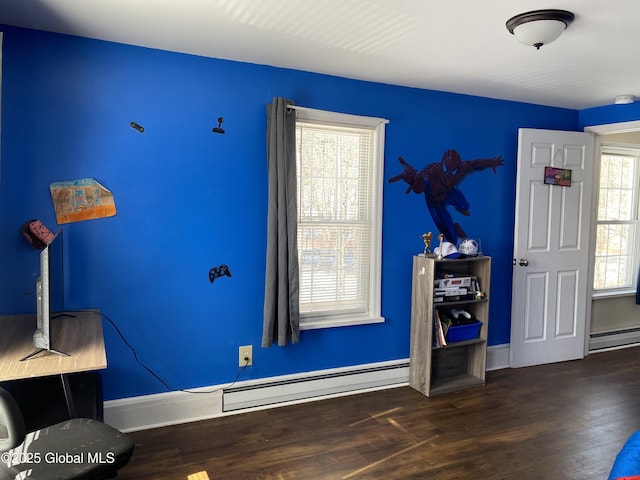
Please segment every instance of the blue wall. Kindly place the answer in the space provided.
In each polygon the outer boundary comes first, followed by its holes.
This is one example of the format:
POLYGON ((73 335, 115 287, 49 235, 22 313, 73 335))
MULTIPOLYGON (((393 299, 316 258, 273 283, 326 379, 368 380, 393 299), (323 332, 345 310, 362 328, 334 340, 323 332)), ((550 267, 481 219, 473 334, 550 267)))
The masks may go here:
POLYGON ((640 119, 640 102, 636 102, 631 104, 619 105, 612 104, 612 105, 601 106, 583 110, 579 112, 579 129, 582 130, 587 126, 604 125, 636 121, 640 119))
MULTIPOLYGON (((506 166, 470 175, 461 186, 471 204, 471 217, 454 216, 471 236, 482 238, 485 253, 493 257, 489 345, 509 343, 516 148, 518 127, 576 130, 579 119, 577 111, 358 81, 310 73, 185 55, 22 29, 4 28, 2 95, 2 148, 0 190, 0 315, 35 311, 34 285, 38 272, 38 255, 20 235, 20 226, 29 218, 39 218, 52 230, 64 230, 66 263, 66 307, 70 309, 99 308, 119 326, 142 360, 176 389, 228 383, 237 375, 237 346, 254 344, 254 364, 240 378, 247 379, 404 358, 409 356, 411 257, 422 250, 421 233, 435 229, 421 196, 404 194, 406 185, 385 181, 400 172, 399 155, 418 168, 439 160, 446 149, 456 148, 465 160, 502 155, 506 166), (383 324, 302 332, 299 345, 260 349, 266 234, 265 106, 275 96, 287 97, 304 106, 391 119, 386 134, 383 236, 383 324), (51 182, 93 177, 114 193, 118 214, 113 218, 57 225, 48 188, 51 182), (226 262, 234 275, 208 283, 209 267, 226 262), (220 115, 224 118, 225 136, 211 133, 220 115), (142 135, 128 126, 132 120, 146 128, 142 135)), ((165 391, 164 387, 141 367, 107 322, 104 327, 109 367, 104 374, 106 400, 165 391)))

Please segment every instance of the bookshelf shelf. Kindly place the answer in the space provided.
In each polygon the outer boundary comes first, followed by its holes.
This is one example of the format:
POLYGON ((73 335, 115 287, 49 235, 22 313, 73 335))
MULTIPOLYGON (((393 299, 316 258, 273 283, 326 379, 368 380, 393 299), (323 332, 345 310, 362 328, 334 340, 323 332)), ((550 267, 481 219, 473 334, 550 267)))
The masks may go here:
POLYGON ((476 386, 481 386, 485 384, 484 378, 477 377, 469 374, 461 374, 463 375, 454 376, 443 379, 434 379, 430 391, 430 396, 452 392, 469 388, 476 386))
POLYGON ((436 350, 444 349, 459 348, 466 345, 472 345, 480 343, 484 343, 487 341, 482 338, 476 338, 457 342, 449 343, 443 346, 434 346, 433 348, 434 352, 436 350))
POLYGON ((413 258, 410 357, 410 386, 427 396, 442 394, 485 384, 487 336, 489 319, 488 315, 491 261, 491 257, 479 257, 451 260, 439 260, 418 255, 413 258), (452 308, 462 308, 482 322, 478 337, 455 342, 438 347, 435 341, 435 309, 444 310, 452 308), (445 272, 458 275, 476 277, 484 294, 483 298, 445 302, 434 302, 434 281, 445 272))
POLYGON ((434 302, 434 307, 439 307, 443 306, 445 307, 457 305, 465 305, 477 303, 487 302, 489 298, 481 298, 483 299, 471 300, 460 300, 456 301, 442 302, 438 303, 434 302))

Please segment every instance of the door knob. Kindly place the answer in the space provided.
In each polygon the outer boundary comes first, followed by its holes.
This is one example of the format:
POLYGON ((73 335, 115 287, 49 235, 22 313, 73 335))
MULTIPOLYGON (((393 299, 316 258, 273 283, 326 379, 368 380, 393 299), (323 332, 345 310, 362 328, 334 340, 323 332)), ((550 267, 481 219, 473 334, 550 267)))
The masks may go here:
POLYGON ((519 263, 520 266, 525 266, 525 267, 529 265, 529 263, 527 259, 521 258, 518 263, 519 263))

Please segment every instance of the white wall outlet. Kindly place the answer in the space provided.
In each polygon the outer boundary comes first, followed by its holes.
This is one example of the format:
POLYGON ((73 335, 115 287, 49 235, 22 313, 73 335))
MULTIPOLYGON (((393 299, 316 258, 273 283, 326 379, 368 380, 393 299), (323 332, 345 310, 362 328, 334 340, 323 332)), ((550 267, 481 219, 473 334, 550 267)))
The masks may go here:
POLYGON ((253 358, 252 345, 248 345, 244 346, 239 346, 239 367, 251 366, 253 362, 253 358))

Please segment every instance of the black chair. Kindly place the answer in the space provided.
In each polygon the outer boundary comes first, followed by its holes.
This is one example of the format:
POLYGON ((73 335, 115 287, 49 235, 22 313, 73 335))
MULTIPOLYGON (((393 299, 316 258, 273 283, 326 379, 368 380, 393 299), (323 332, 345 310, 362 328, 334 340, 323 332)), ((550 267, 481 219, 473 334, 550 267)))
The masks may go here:
POLYGON ((115 477, 119 469, 128 463, 133 452, 134 446, 133 441, 125 434, 99 421, 83 418, 75 418, 26 434, 22 413, 13 397, 5 390, 0 387, 0 453, 0 480, 28 479, 41 480, 53 479, 60 480, 101 480, 115 477))

